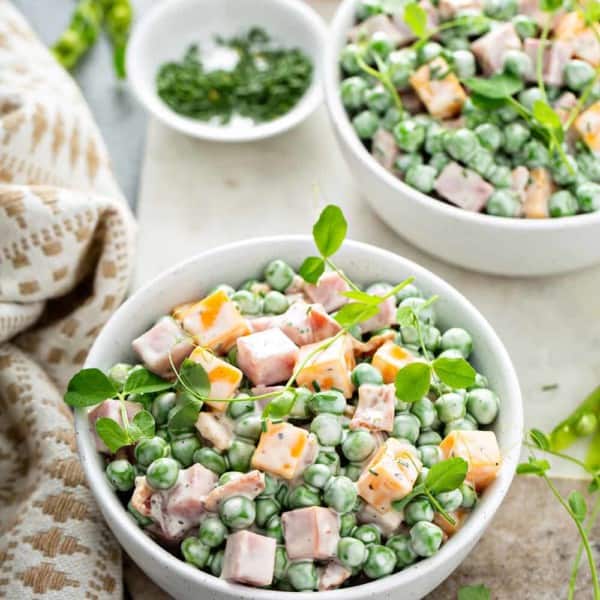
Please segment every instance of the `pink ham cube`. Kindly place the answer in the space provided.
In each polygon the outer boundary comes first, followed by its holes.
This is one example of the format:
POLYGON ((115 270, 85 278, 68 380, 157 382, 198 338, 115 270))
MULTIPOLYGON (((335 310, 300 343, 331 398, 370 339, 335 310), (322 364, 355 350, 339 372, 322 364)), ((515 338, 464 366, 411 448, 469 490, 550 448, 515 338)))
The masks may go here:
MULTIPOLYGON (((555 40, 552 42, 545 42, 543 52, 543 65, 542 74, 543 80, 546 84, 556 86, 562 86, 564 82, 563 72, 566 65, 570 59, 573 53, 573 48, 571 44, 565 41, 555 40)), ((538 50, 542 41, 538 39, 530 38, 526 38, 524 45, 524 51, 530 58, 533 65, 537 64, 538 50)), ((536 78, 535 70, 527 76, 528 81, 535 82, 536 78)))
POLYGON ((198 416, 195 426, 202 437, 212 443, 215 448, 222 451, 229 448, 233 439, 234 422, 223 412, 214 412, 201 411, 198 416))
POLYGON ((314 506, 285 512, 281 517, 284 535, 286 550, 290 559, 315 559, 322 560, 335 557, 339 538, 339 519, 337 513, 327 508, 314 506))
MULTIPOLYGON (((392 296, 383 301, 379 306, 379 313, 373 317, 364 322, 359 325, 361 333, 366 333, 376 331, 389 326, 395 323, 396 313, 396 302, 394 296, 392 296)), ((386 287, 381 287, 376 285, 371 287, 371 293, 375 295, 384 296, 388 291, 386 287)))
POLYGON ((330 561, 319 571, 318 586, 318 591, 325 591, 335 589, 341 586, 352 574, 349 570, 342 565, 334 561, 330 561))
POLYGON ((241 337, 237 341, 237 364, 254 385, 271 385, 287 381, 292 374, 298 354, 298 347, 279 329, 275 328, 241 337))
POLYGON ((371 153, 377 162, 383 166, 387 170, 391 171, 399 152, 393 135, 385 129, 379 128, 373 137, 371 153))
POLYGON ((492 28, 489 32, 476 40, 471 46, 471 48, 486 75, 492 75, 501 72, 504 66, 504 60, 506 53, 510 50, 520 50, 522 46, 520 38, 515 29, 514 25, 509 22, 492 28))
POLYGON ((358 42, 364 39, 370 39, 376 33, 384 33, 390 40, 394 46, 402 45, 411 41, 414 37, 410 31, 405 27, 401 29, 386 15, 380 14, 369 17, 349 31, 348 36, 349 40, 353 42, 358 42))
POLYGON ((319 279, 316 285, 308 284, 305 288, 305 293, 313 303, 317 303, 322 305, 327 313, 337 310, 347 303, 348 299, 340 293, 351 290, 346 281, 337 272, 331 271, 323 274, 319 279))
MULTIPOLYGON (((111 453, 109 449, 98 435, 95 427, 97 419, 104 418, 109 418, 123 426, 121 410, 121 403, 119 400, 109 399, 98 405, 88 413, 88 417, 92 434, 95 440, 97 451, 108 454, 111 453)), ((138 412, 142 410, 142 405, 136 402, 124 401, 128 420, 131 420, 138 412)))
POLYGON ((270 585, 273 579, 275 562, 276 539, 260 535, 243 529, 227 537, 221 577, 230 581, 261 587, 270 585))
POLYGON ((247 473, 236 475, 232 475, 231 479, 224 484, 213 489, 208 495, 205 502, 206 510, 213 512, 217 511, 220 503, 228 498, 235 496, 244 496, 253 499, 263 492, 265 488, 265 479, 264 474, 257 470, 253 470, 247 473))
POLYGON ((435 183, 435 189, 439 195, 451 203, 461 208, 474 212, 480 212, 485 206, 489 197, 494 191, 493 187, 475 172, 468 169, 455 162, 450 162, 444 168, 438 177, 435 183))
POLYGON ((173 318, 167 316, 160 319, 152 328, 132 342, 133 349, 148 369, 161 377, 168 378, 175 377, 171 365, 171 360, 177 369, 183 361, 192 351, 194 347, 191 339, 176 322, 173 318))
POLYGON ((359 388, 359 397, 356 410, 349 424, 349 429, 354 429, 365 428, 374 431, 384 431, 391 432, 393 428, 395 403, 395 388, 394 384, 383 385, 363 384, 359 388))

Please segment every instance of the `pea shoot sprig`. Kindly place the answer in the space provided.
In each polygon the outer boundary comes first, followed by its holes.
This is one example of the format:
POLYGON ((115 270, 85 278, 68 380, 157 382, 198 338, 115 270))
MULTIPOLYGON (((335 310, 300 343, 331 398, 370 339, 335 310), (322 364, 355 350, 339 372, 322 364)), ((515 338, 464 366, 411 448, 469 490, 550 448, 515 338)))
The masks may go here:
POLYGON ((465 586, 461 587, 458 591, 457 600, 491 600, 491 593, 489 589, 484 585, 481 584, 477 585, 473 585, 465 586))

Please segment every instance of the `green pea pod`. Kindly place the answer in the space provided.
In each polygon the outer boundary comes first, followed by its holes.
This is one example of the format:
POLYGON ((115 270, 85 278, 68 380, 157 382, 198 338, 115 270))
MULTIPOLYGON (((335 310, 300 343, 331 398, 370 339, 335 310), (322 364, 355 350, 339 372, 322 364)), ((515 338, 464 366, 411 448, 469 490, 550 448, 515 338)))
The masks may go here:
POLYGON ((587 453, 585 459, 585 466, 591 470, 596 471, 600 470, 600 431, 596 431, 588 447, 587 453))
POLYGON ((52 51, 58 62, 68 69, 72 69, 86 52, 93 46, 99 34, 104 14, 103 8, 99 0, 80 0, 74 11, 69 25, 53 46, 52 51))
POLYGON ((126 78, 125 56, 127 43, 132 21, 133 11, 129 0, 105 0, 106 11, 105 26, 111 41, 113 48, 113 62, 116 74, 120 78, 126 78))
POLYGON ((550 435, 551 448, 555 451, 561 451, 573 444, 578 439, 592 433, 598 429, 598 419, 592 419, 600 414, 600 387, 598 387, 578 406, 574 412, 558 425, 554 429, 550 435))

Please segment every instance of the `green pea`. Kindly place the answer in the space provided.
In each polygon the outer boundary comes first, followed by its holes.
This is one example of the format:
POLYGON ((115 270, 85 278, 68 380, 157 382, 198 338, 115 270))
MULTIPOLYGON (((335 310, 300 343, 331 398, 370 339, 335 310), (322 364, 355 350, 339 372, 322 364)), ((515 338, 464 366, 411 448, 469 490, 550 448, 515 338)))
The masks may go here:
POLYGON ((436 418, 436 410, 431 400, 427 397, 423 397, 411 405, 411 412, 417 417, 421 424, 421 427, 430 429, 436 418))
POLYGON ((424 430, 419 436, 416 442, 417 446, 430 445, 437 445, 441 443, 442 439, 440 435, 436 431, 430 430, 424 430))
POLYGON ((111 381, 116 385, 119 390, 125 383, 132 369, 132 365, 125 363, 117 363, 110 368, 108 372, 108 376, 111 381))
POLYGON ((486 207, 487 214, 494 216, 512 218, 519 216, 521 211, 521 204, 515 192, 511 190, 504 189, 500 189, 493 192, 488 199, 486 207))
POLYGON ((331 477, 325 486, 323 498, 326 505, 332 508, 339 513, 344 513, 351 510, 358 496, 355 484, 352 480, 344 476, 338 476, 336 477, 331 477))
MULTIPOLYGON (((421 46, 417 52, 417 55, 419 63, 424 64, 430 62, 436 58, 441 55, 443 48, 439 43, 435 42, 427 42, 421 46)), ((440 78, 442 75, 440 72, 440 78)))
POLYGON ((413 444, 417 441, 420 429, 420 421, 414 414, 399 414, 394 419, 393 429, 391 435, 392 437, 404 439, 413 444))
POLYGON ((405 534, 399 534, 391 537, 386 541, 386 546, 392 550, 393 550, 396 556, 397 565, 401 568, 411 565, 417 560, 418 556, 412 546, 410 536, 405 534))
POLYGON ((217 551, 210 557, 209 561, 209 565, 210 571, 214 577, 220 577, 221 576, 224 560, 224 550, 222 549, 217 551))
POLYGON ((438 526, 432 523, 423 521, 415 524, 410 531, 411 544, 416 554, 422 557, 429 557, 437 552, 441 545, 443 537, 443 532, 438 526))
POLYGON ((508 51, 504 54, 503 61, 503 68, 504 72, 518 78, 524 78, 533 72, 533 64, 531 58, 523 51, 513 49, 508 51))
POLYGON ((267 293, 264 298, 263 305, 264 312, 266 313, 278 315, 286 312, 289 307, 289 301, 287 297, 279 291, 274 290, 267 293))
POLYGON ((280 515, 273 515, 267 522, 264 529, 266 536, 276 539, 279 543, 283 541, 283 532, 280 515))
POLYGON ((409 298, 422 298, 423 294, 419 288, 414 284, 411 283, 405 286, 400 290, 396 294, 396 299, 398 303, 402 303, 405 300, 409 298))
POLYGON ((295 395, 295 399, 290 414, 290 418, 303 419, 310 418, 311 415, 310 410, 310 401, 313 395, 311 391, 304 387, 299 387, 294 389, 295 395))
MULTIPOLYGON (((449 51, 468 50, 470 49, 470 44, 469 40, 463 37, 449 37, 443 40, 446 47, 449 51)), ((453 36, 456 33, 451 32, 453 36)))
POLYGON ((210 290, 209 294, 212 294, 218 291, 221 291, 225 292, 228 297, 230 297, 235 293, 235 289, 231 286, 230 285, 221 283, 214 287, 210 290))
POLYGON ((482 148, 467 160, 467 166, 475 171, 483 177, 488 178, 494 170, 496 166, 494 163, 494 157, 491 152, 490 152, 482 148))
POLYGON ((465 417, 466 412, 465 399, 461 394, 455 393, 447 393, 442 395, 441 395, 435 403, 435 407, 439 418, 444 424, 454 420, 465 417))
POLYGON ((217 474, 220 475, 226 472, 228 468, 228 466, 225 458, 213 449, 206 447, 202 447, 195 451, 193 457, 193 462, 198 463, 217 474))
POLYGON ((476 70, 476 62, 473 53, 467 49, 457 49, 452 52, 451 57, 453 66, 458 77, 462 79, 475 76, 476 70))
POLYGON ((201 443, 195 435, 175 440, 171 444, 171 453, 173 457, 181 463, 185 469, 194 463, 194 453, 201 447, 201 443))
POLYGON ((262 420, 260 415, 256 414, 241 416, 234 424, 234 432, 238 435, 254 442, 258 440, 262 432, 262 420))
POLYGON ((406 119, 396 125, 393 130, 394 137, 400 149, 410 153, 418 151, 425 139, 425 127, 412 119, 406 119))
POLYGON ((416 165, 408 169, 405 175, 405 182, 412 187, 424 193, 429 193, 433 190, 437 173, 435 168, 429 165, 422 164, 416 165))
POLYGON ((236 303, 241 313, 245 315, 260 315, 263 309, 263 301, 259 296, 248 290, 239 290, 232 295, 231 300, 236 303))
POLYGON ((264 528, 269 519, 274 515, 279 514, 281 507, 279 503, 272 498, 259 498, 255 500, 256 508, 256 523, 259 527, 264 528))
POLYGON ((316 589, 317 587, 318 580, 316 568, 312 561, 300 561, 289 564, 287 574, 289 581, 294 590, 299 591, 311 591, 316 589))
POLYGON ((449 157, 443 152, 437 152, 432 155, 430 159, 429 164, 431 166, 435 169, 438 175, 443 169, 450 161, 449 157))
POLYGON ((227 528, 218 517, 207 517, 200 523, 198 537, 203 544, 209 548, 217 548, 223 543, 227 535, 227 528))
POLYGON ((477 500, 477 494, 473 486, 466 482, 463 482, 459 488, 461 493, 462 499, 461 507, 469 509, 471 508, 476 504, 477 500))
POLYGON ((209 559, 210 553, 210 549, 206 546, 198 539, 194 537, 187 537, 181 544, 181 551, 185 561, 201 569, 205 567, 209 559))
POLYGON ((342 453, 350 462, 360 462, 366 459, 375 450, 375 440, 371 434, 368 431, 360 430, 350 431, 342 443, 342 453))
POLYGON ((600 185, 592 182, 587 182, 577 186, 576 191, 576 196, 579 208, 584 213, 594 212, 600 210, 600 185))
POLYGON ((504 139, 503 148, 508 154, 513 154, 519 151, 530 136, 530 131, 525 124, 518 121, 508 124, 504 129, 504 139))
POLYGON ((316 416, 311 423, 310 427, 310 431, 316 435, 320 444, 326 446, 335 446, 341 443, 342 437, 342 426, 338 417, 335 415, 327 413, 323 413, 316 416))
POLYGON ((127 505, 127 509, 133 516, 140 527, 146 527, 152 524, 154 521, 150 518, 143 515, 132 506, 131 501, 129 501, 127 505))
POLYGON ((287 503, 291 509, 303 508, 313 506, 320 506, 321 500, 319 492, 314 488, 305 484, 303 484, 296 487, 288 493, 287 499, 287 503))
POLYGON ((508 105, 504 105, 497 109, 495 113, 500 120, 506 123, 509 123, 518 119, 520 115, 516 111, 512 106, 508 105))
POLYGON ((410 76, 417 64, 417 56, 415 51, 411 49, 402 49, 391 53, 388 58, 388 72, 392 82, 397 89, 404 89, 408 87, 410 76))
POLYGON ((550 160, 549 152, 543 143, 536 139, 528 140, 523 147, 521 152, 523 163, 530 168, 545 167, 549 164, 550 160))
POLYGON ((444 429, 444 435, 446 436, 453 431, 473 431, 478 429, 477 425, 474 421, 469 419, 468 413, 465 418, 454 420, 447 423, 444 429))
POLYGON ((404 174, 413 166, 424 163, 422 153, 416 153, 399 154, 394 163, 394 170, 404 174))
POLYGON ((219 506, 219 515, 223 523, 228 527, 234 529, 241 529, 249 527, 254 523, 256 515, 255 503, 250 499, 244 496, 232 496, 223 501, 219 506))
POLYGON ((364 53, 361 47, 356 44, 347 44, 342 50, 340 57, 340 63, 344 71, 349 75, 358 75, 362 70, 359 64, 359 60, 363 55, 364 53))
POLYGON ((428 499, 423 497, 417 497, 406 505, 404 512, 404 518, 408 526, 411 526, 420 521, 433 521, 434 515, 434 511, 428 499))
POLYGON ((278 581, 284 579, 286 576, 287 568, 289 564, 289 560, 285 547, 281 546, 277 546, 275 554, 274 575, 274 579, 278 581))
POLYGON ((376 54, 383 59, 387 58, 394 48, 394 44, 390 38, 389 35, 382 31, 377 31, 372 34, 368 44, 368 49, 372 54, 376 54))
POLYGON ((433 307, 431 305, 423 308, 423 304, 427 301, 423 298, 415 297, 409 297, 404 299, 400 302, 399 307, 403 307, 407 306, 415 310, 420 321, 427 325, 435 325, 435 315, 433 307))
MULTIPOLYGON (((552 176, 555 182, 561 186, 565 186, 575 184, 579 175, 577 161, 570 155, 566 155, 566 161, 559 157, 555 157, 552 163, 552 176)), ((558 203, 561 207, 564 203, 568 208, 563 208, 562 212, 565 212, 565 215, 555 215, 558 216, 563 216, 577 210, 576 201, 572 198, 568 198, 565 196, 558 203)), ((552 203, 552 197, 549 202, 552 203)))
POLYGON ((348 537, 341 537, 338 543, 337 550, 337 556, 341 563, 343 565, 351 571, 360 567, 363 565, 367 558, 367 549, 364 543, 356 538, 348 537))
POLYGON ((474 154, 480 150, 479 142, 475 133, 469 129, 463 128, 447 131, 444 137, 445 151, 456 160, 463 162, 468 161, 474 154))
POLYGON ((178 479, 180 467, 178 462, 172 458, 166 457, 156 459, 148 468, 146 476, 148 483, 152 488, 161 490, 168 489, 174 486, 178 479))
POLYGON ((352 120, 352 124, 357 135, 364 140, 368 140, 373 137, 380 125, 378 116, 372 110, 364 110, 356 115, 352 120))
MULTIPOLYGON (((494 165, 488 174, 487 179, 495 186, 501 188, 509 188, 512 184, 512 172, 510 168, 506 166, 502 165, 494 165)), ((514 214, 521 211, 513 210, 514 214)))
POLYGON ((163 438, 156 436, 155 437, 142 439, 135 447, 134 452, 136 463, 140 466, 145 468, 158 459, 167 456, 169 452, 169 445, 163 438))
POLYGON ((577 162, 578 168, 585 177, 595 183, 600 183, 600 161, 591 152, 583 151, 577 155, 577 162))
POLYGON ((345 108, 351 111, 355 111, 361 108, 364 104, 365 95, 368 85, 365 80, 358 76, 354 76, 346 79, 341 82, 340 89, 341 100, 345 108))
POLYGON ((381 373, 369 363, 360 363, 352 370, 351 377, 353 384, 357 387, 363 384, 369 383, 370 384, 379 385, 383 384, 383 379, 381 373))
POLYGON ((311 486, 315 488, 321 489, 325 488, 326 484, 332 477, 331 471, 329 469, 326 465, 315 463, 306 468, 303 474, 304 481, 311 486))
POLYGON ((165 392, 155 397, 152 403, 151 411, 157 425, 158 426, 166 424, 170 410, 175 406, 176 400, 176 394, 173 392, 165 392))
POLYGON ((487 425, 494 421, 499 411, 499 398, 493 391, 483 388, 470 390, 466 396, 466 406, 469 414, 473 416, 478 424, 487 425))
POLYGON ((395 106, 391 106, 385 113, 381 121, 381 126, 386 130, 391 132, 393 128, 402 118, 402 114, 395 106))
POLYGON ((234 438, 230 447, 227 451, 227 458, 231 469, 242 472, 247 472, 250 468, 252 456, 255 450, 255 446, 246 442, 234 438))
POLYGON ((106 475, 111 485, 118 491, 123 492, 131 490, 133 488, 135 481, 135 470, 133 466, 130 462, 124 459, 118 459, 109 463, 106 468, 106 475))
POLYGON ((343 474, 351 480, 353 481, 357 481, 362 473, 363 468, 360 463, 348 463, 343 470, 343 474))
POLYGON ((279 480, 274 476, 269 473, 264 473, 265 488, 263 492, 258 496, 259 498, 264 497, 269 497, 274 496, 279 488, 279 480))
POLYGON ((564 74, 566 85, 575 92, 581 92, 587 85, 595 79, 595 69, 588 61, 573 59, 567 63, 564 69, 564 74))
POLYGON ((342 415, 347 405, 346 400, 343 394, 336 390, 329 390, 327 391, 319 392, 312 395, 309 404, 312 411, 316 414, 325 413, 329 413, 337 415, 342 415))
POLYGON ((359 526, 352 532, 352 536, 367 545, 372 544, 380 544, 382 535, 380 528, 374 524, 364 524, 359 526))
POLYGON ((439 446, 431 445, 424 445, 417 448, 419 457, 424 466, 429 467, 441 461, 443 458, 441 450, 439 446))
POLYGON ((522 14, 517 14, 512 18, 512 22, 518 34, 523 40, 527 38, 533 38, 537 37, 538 26, 536 22, 530 17, 526 15, 522 14))
POLYGON ((356 516, 354 512, 348 512, 340 515, 340 536, 345 537, 350 535, 357 525, 357 521, 356 516))
POLYGON ((363 566, 363 570, 366 576, 372 579, 377 579, 388 575, 392 573, 396 565, 396 555, 394 551, 388 547, 377 544, 374 544, 368 547, 368 556, 363 566))
POLYGON ((446 512, 452 512, 456 510, 461 507, 463 500, 462 494, 460 489, 455 489, 447 492, 443 492, 436 495, 435 497, 438 502, 441 506, 446 512))
POLYGON ((340 468, 340 458, 338 454, 335 450, 326 450, 322 449, 318 454, 315 462, 318 464, 323 464, 327 466, 333 475, 338 475, 340 468))
POLYGON ((378 85, 365 91, 365 103, 369 110, 379 114, 384 113, 391 106, 393 101, 392 97, 385 87, 378 85))
POLYGON ((295 274, 293 269, 285 262, 282 260, 278 259, 273 261, 266 267, 264 275, 267 283, 275 290, 283 293, 291 284, 295 274))
POLYGON ((578 209, 577 201, 573 195, 568 190, 563 190, 553 194, 550 198, 549 203, 549 213, 551 217, 558 217, 571 216, 576 214, 578 209))
POLYGON ((233 419, 236 419, 246 414, 254 412, 256 406, 254 401, 250 400, 244 400, 250 397, 245 394, 239 394, 236 400, 228 403, 227 415, 233 419))
POLYGON ((429 467, 422 467, 422 468, 418 475, 416 482, 416 484, 421 484, 425 482, 429 471, 429 467))

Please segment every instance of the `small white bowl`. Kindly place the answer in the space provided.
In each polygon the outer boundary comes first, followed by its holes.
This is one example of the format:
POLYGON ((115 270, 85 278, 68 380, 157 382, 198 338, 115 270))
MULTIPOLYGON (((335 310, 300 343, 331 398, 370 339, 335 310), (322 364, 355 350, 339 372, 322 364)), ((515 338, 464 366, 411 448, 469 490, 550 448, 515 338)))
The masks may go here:
MULTIPOLYGON (((494 427, 504 459, 498 477, 486 491, 463 527, 431 558, 422 561, 396 574, 363 585, 318 593, 320 600, 390 600, 394 599, 417 600, 439 585, 465 558, 488 526, 510 486, 519 457, 523 425, 521 395, 515 371, 505 348, 489 324, 473 305, 451 286, 430 272, 402 257, 366 244, 346 241, 335 261, 356 281, 363 283, 385 280, 396 282, 414 274, 419 286, 428 294, 437 294, 441 297, 434 307, 441 327, 453 325, 466 328, 474 337, 474 363, 477 369, 488 376, 491 386, 501 397, 501 410, 494 427)), ((211 250, 181 263, 153 280, 123 304, 104 327, 88 356, 85 366, 107 369, 116 362, 132 360, 131 341, 150 327, 155 320, 181 302, 200 297, 216 284, 223 282, 238 285, 247 278, 260 277, 266 264, 273 258, 280 257, 297 268, 305 257, 315 252, 312 239, 307 236, 280 236, 239 242, 211 250)), ((312 600, 315 593, 298 593, 264 590, 229 583, 197 569, 176 558, 144 534, 121 504, 106 480, 101 460, 89 430, 86 409, 76 412, 76 429, 81 460, 90 486, 100 509, 113 532, 125 550, 150 578, 177 599, 194 600, 201 598, 217 600, 312 600)))
POLYGON ((301 1, 279 0, 171 0, 158 3, 135 26, 128 44, 126 59, 129 83, 140 101, 154 116, 169 126, 187 135, 212 141, 241 142, 261 139, 282 133, 298 124, 312 113, 322 100, 322 59, 327 31, 323 21, 308 5, 301 1), (312 61, 314 69, 312 82, 299 102, 286 114, 272 121, 253 125, 232 124, 223 126, 179 115, 167 106, 157 94, 155 79, 160 66, 169 61, 180 61, 189 45, 209 42, 217 35, 230 37, 244 33, 253 26, 261 26, 275 42, 286 48, 299 47, 312 61))
POLYGON ((493 274, 516 276, 542 276, 580 269, 600 262, 600 212, 553 219, 511 219, 470 212, 450 205, 420 192, 404 183, 383 167, 372 157, 357 136, 340 99, 340 80, 339 55, 346 42, 348 32, 354 22, 358 0, 342 0, 332 23, 325 57, 324 78, 326 102, 339 144, 352 173, 369 203, 385 223, 417 247, 446 261, 470 269, 493 274))

